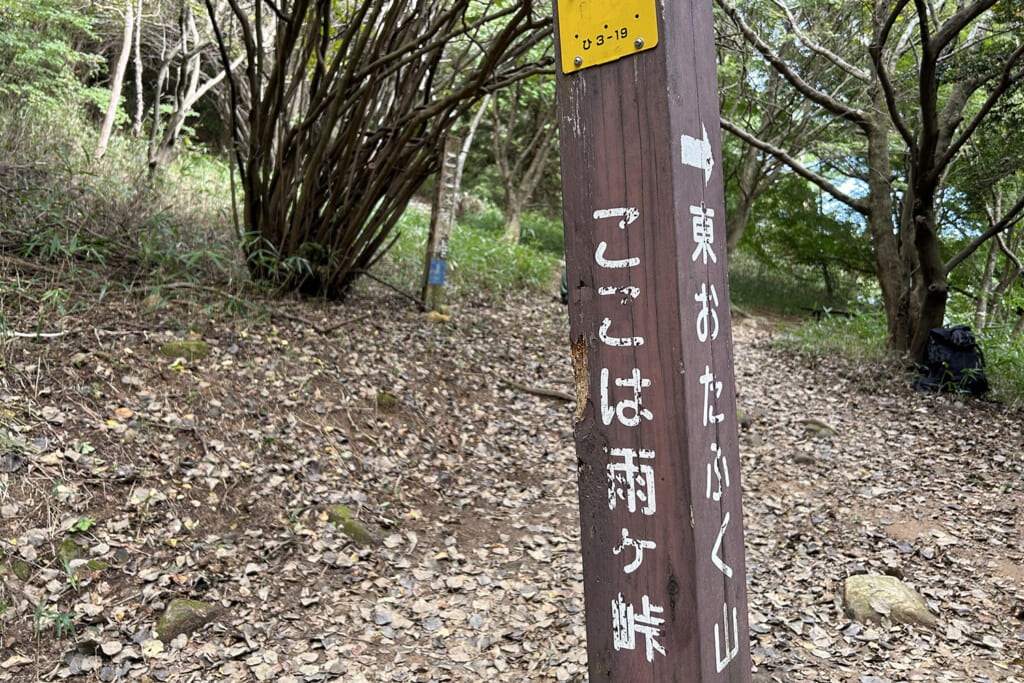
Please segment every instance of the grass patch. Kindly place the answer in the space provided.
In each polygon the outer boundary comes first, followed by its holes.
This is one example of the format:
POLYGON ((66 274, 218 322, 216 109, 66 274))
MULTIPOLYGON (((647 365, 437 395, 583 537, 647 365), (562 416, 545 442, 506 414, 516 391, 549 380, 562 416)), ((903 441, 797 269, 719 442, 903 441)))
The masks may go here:
MULTIPOLYGON (((497 230, 486 222, 486 211, 456 225, 450 240, 446 282, 448 299, 477 295, 492 297, 519 290, 530 290, 557 295, 560 257, 529 244, 512 245, 500 239, 500 222, 497 230)), ((375 270, 375 274, 402 289, 418 295, 423 271, 425 247, 429 228, 430 208, 414 204, 408 208, 399 223, 400 237, 375 270)))
POLYGON ((887 337, 887 324, 883 313, 871 311, 851 317, 824 314, 819 320, 809 320, 797 325, 783 325, 782 332, 775 340, 778 345, 789 350, 815 356, 838 355, 859 363, 875 365, 887 363, 889 358, 886 347, 887 337))
MULTIPOLYGON (((775 343, 782 348, 812 356, 841 356, 859 367, 890 368, 894 375, 899 373, 898 368, 887 351, 887 326, 884 314, 879 311, 866 311, 853 318, 825 315, 819 320, 810 320, 794 325, 783 325, 781 334, 776 337, 775 343)), ((992 389, 985 397, 1013 408, 1024 406, 1024 344, 1010 336, 1011 326, 992 325, 975 334, 986 361, 985 372, 992 389)), ((916 376, 911 368, 907 368, 905 374, 906 379, 916 376)))
MULTIPOLYGON (((564 254, 564 238, 563 225, 560 218, 552 218, 539 211, 529 211, 524 214, 521 221, 521 244, 530 247, 535 251, 549 254, 561 259, 564 254)), ((503 232, 504 218, 502 210, 492 205, 487 205, 483 211, 464 216, 459 222, 462 227, 491 236, 496 239, 501 237, 503 232)))
POLYGON ((553 255, 560 259, 564 257, 564 235, 562 219, 553 219, 539 212, 529 212, 524 215, 522 222, 521 235, 522 242, 538 251, 553 255))
POLYGON ((0 108, 0 130, 18 139, 0 137, 0 146, 12 150, 0 164, 0 246, 14 254, 41 262, 83 283, 91 281, 105 287, 116 281, 126 286, 184 280, 224 282, 244 273, 231 226, 229 173, 227 163, 182 142, 177 159, 150 181, 146 161, 147 141, 115 134, 101 160, 92 157, 96 134, 93 126, 76 107, 60 112, 46 110, 34 118, 39 129, 29 135, 14 125, 22 114, 5 105, 0 108))
POLYGON ((976 333, 976 337, 985 357, 986 365, 986 374, 992 388, 991 397, 1015 408, 1024 407, 1024 345, 1019 337, 1011 337, 1012 325, 992 325, 976 333))

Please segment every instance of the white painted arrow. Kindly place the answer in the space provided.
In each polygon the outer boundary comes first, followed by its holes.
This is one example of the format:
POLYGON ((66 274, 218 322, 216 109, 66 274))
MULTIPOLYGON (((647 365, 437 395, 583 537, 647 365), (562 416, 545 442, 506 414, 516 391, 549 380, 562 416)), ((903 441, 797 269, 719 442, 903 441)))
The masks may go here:
POLYGON ((715 163, 706 128, 702 123, 703 139, 698 139, 685 135, 681 135, 682 164, 703 169, 705 178, 705 185, 709 182, 715 163))

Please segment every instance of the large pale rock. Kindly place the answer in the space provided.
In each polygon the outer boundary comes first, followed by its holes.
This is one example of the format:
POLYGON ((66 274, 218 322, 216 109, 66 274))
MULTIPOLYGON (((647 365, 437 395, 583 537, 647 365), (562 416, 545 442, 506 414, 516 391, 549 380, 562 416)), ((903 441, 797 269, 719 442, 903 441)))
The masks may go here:
POLYGON ((858 622, 879 622, 884 615, 899 623, 912 624, 933 628, 937 625, 937 618, 929 610, 922 596, 916 591, 895 577, 880 575, 855 575, 847 578, 844 585, 844 604, 848 616, 858 622))

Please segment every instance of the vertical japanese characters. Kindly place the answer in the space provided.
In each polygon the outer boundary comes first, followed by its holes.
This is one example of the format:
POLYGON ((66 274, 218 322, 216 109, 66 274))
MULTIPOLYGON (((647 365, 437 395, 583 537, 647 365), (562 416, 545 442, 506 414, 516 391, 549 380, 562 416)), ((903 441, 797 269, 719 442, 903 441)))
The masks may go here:
MULTIPOLYGON (((653 449, 644 448, 633 438, 626 444, 614 445, 606 449, 608 457, 606 467, 609 510, 623 509, 628 518, 654 516, 657 511, 656 473, 657 455, 653 449)), ((655 596, 656 604, 648 594, 631 595, 618 591, 611 604, 613 646, 616 651, 637 649, 639 639, 648 662, 653 662, 655 655, 666 656, 662 635, 664 596, 655 596)), ((600 420, 606 427, 617 424, 632 433, 641 423, 654 421, 657 416, 643 403, 643 390, 651 386, 651 380, 640 367, 634 367, 624 376, 613 376, 608 366, 599 369, 599 400, 600 420)), ((641 289, 635 285, 617 286, 602 280, 596 287, 599 296, 617 298, 622 316, 602 318, 598 332, 599 343, 615 350, 644 346, 646 338, 632 333, 628 306, 642 295, 641 289)), ((621 541, 609 550, 619 559, 624 576, 639 570, 647 556, 658 551, 655 541, 634 536, 627 525, 621 528, 621 541)), ((616 270, 641 268, 641 257, 628 254, 610 253, 608 242, 600 241, 593 256, 599 273, 607 272, 610 280, 616 270)), ((618 226, 623 232, 641 217, 634 206, 594 210, 594 221, 619 218, 618 226)))
MULTIPOLYGON (((643 437, 656 432, 660 420, 677 418, 655 412, 662 408, 645 403, 644 396, 659 379, 657 367, 644 367, 637 349, 645 345, 650 330, 634 329, 630 308, 647 294, 638 284, 651 281, 643 276, 642 254, 630 253, 627 230, 647 228, 637 207, 596 209, 592 215, 602 237, 617 235, 619 239, 598 240, 594 253, 595 291, 609 303, 598 306, 597 337, 603 366, 596 368, 598 420, 608 429, 609 443, 605 450, 608 510, 616 513, 617 544, 608 549, 622 578, 634 574, 647 562, 658 562, 659 544, 669 540, 644 537, 642 530, 656 527, 641 520, 658 514, 659 497, 676 493, 658 491, 660 468, 672 467, 673 453, 659 454, 643 437), (617 220, 617 231, 608 221, 617 220)), ((729 469, 737 466, 719 444, 719 430, 727 427, 722 391, 729 374, 716 369, 713 351, 722 331, 721 306, 727 303, 719 279, 724 269, 721 239, 716 241, 715 210, 705 205, 701 196, 687 202, 689 220, 680 236, 691 276, 678 280, 691 289, 680 292, 684 313, 683 346, 702 349, 683 372, 686 394, 695 398, 699 415, 697 443, 707 451, 698 457, 703 486, 693 496, 691 514, 696 533, 713 523, 713 546, 696 561, 709 563, 709 575, 721 577, 725 596, 732 594, 726 583, 743 580, 724 553, 732 519, 729 495, 737 495, 729 469)), ((614 651, 641 651, 648 662, 667 655, 664 611, 671 596, 648 593, 654 587, 623 580, 621 589, 613 584, 610 616, 614 651)), ((738 607, 723 599, 720 619, 714 618, 713 631, 700 636, 713 639, 716 672, 722 673, 739 654, 738 607)), ((681 140, 683 165, 706 170, 714 167, 714 158, 704 157, 701 166, 693 162, 696 155, 685 137, 681 140)), ((734 524, 731 533, 741 533, 734 524)))
MULTIPOLYGON (((743 581, 744 577, 738 576, 721 555, 731 518, 724 498, 732 493, 729 470, 730 464, 718 441, 718 425, 724 422, 726 414, 717 407, 722 396, 723 382, 715 373, 711 363, 707 363, 696 377, 702 397, 701 425, 710 444, 706 457, 704 514, 694 514, 694 524, 706 524, 711 519, 722 518, 708 559, 699 557, 697 561, 709 561, 724 581, 743 581)), ((718 286, 711 279, 712 265, 717 265, 719 260, 715 238, 715 211, 700 201, 689 205, 692 245, 691 260, 694 291, 683 294, 695 305, 693 334, 699 344, 707 348, 706 357, 712 358, 711 347, 718 341, 720 329, 718 286)), ((722 672, 739 653, 738 608, 723 600, 721 623, 716 621, 713 631, 716 672, 722 672)), ((705 172, 705 185, 714 165, 706 129, 702 124, 703 138, 695 145, 694 139, 685 135, 681 136, 682 164, 702 168, 705 172)))

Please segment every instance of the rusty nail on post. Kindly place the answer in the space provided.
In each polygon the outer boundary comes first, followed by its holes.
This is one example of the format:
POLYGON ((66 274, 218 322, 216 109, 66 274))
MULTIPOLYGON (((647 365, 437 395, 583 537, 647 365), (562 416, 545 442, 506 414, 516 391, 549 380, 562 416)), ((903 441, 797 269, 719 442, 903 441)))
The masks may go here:
POLYGON ((583 61, 581 56, 576 56, 573 61, 573 62, 576 67, 580 67, 582 65, 583 61))

